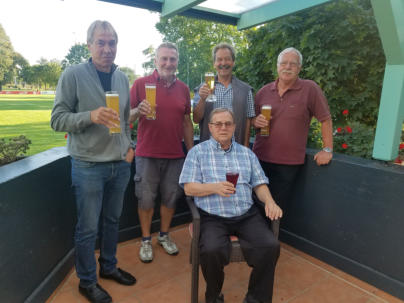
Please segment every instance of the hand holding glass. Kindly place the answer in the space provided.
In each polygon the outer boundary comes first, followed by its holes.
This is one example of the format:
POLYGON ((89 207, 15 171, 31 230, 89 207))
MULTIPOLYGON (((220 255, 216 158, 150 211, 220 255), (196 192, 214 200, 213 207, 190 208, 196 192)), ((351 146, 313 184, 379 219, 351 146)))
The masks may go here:
POLYGON ((151 109, 151 114, 150 112, 147 116, 146 114, 146 119, 151 120, 155 120, 156 118, 156 84, 154 83, 151 84, 147 83, 145 84, 146 98, 146 99, 150 105, 151 109))
POLYGON ((211 92, 208 96, 206 100, 208 102, 215 102, 217 99, 213 92, 214 92, 214 88, 215 84, 214 74, 212 73, 205 73, 205 81, 209 88, 211 92))
POLYGON ((269 124, 271 117, 271 111, 272 109, 271 105, 263 105, 261 108, 261 113, 268 121, 268 126, 261 128, 260 133, 261 136, 269 136, 269 128, 270 130, 269 124))
MULTIPOLYGON (((106 94, 106 103, 107 107, 112 109, 117 112, 118 116, 119 114, 119 94, 115 91, 107 91, 106 94)), ((109 128, 109 133, 112 134, 117 134, 121 133, 120 122, 121 121, 117 120, 111 119, 112 122, 120 126, 117 127, 109 128)))

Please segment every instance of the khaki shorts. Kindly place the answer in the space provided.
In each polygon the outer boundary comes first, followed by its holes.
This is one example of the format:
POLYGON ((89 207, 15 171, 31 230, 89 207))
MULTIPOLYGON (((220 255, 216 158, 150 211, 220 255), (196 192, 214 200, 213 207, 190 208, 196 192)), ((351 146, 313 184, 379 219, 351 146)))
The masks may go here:
POLYGON ((136 166, 136 172, 134 177, 135 185, 135 194, 138 201, 138 207, 147 210, 155 207, 155 201, 158 194, 160 192, 161 200, 161 204, 165 205, 168 208, 175 208, 177 200, 182 197, 184 193, 182 188, 179 185, 179 177, 184 163, 184 159, 165 159, 142 157, 136 156, 135 160, 136 166))

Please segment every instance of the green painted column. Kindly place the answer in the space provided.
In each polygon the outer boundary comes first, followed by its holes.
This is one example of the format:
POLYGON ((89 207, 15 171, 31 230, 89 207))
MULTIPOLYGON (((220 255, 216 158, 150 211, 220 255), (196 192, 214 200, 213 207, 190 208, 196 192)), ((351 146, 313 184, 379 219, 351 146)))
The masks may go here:
POLYGON ((404 121, 404 65, 391 65, 387 64, 386 67, 381 98, 375 139, 373 153, 374 158, 387 161, 395 159, 398 153, 398 146, 400 141, 403 119, 404 121))
POLYGON ((386 66, 376 131, 373 153, 374 158, 382 160, 393 160, 398 155, 398 147, 400 140, 402 126, 404 119, 404 16, 404 0, 371 0, 372 5, 386 57, 386 66))

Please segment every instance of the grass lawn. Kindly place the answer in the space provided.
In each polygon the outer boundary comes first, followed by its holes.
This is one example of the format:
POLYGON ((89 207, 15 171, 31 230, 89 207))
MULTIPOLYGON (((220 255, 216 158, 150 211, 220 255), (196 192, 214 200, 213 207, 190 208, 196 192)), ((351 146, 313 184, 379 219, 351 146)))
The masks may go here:
POLYGON ((53 131, 50 126, 50 120, 51 110, 53 105, 54 95, 0 95, 0 138, 7 138, 21 135, 25 135, 32 142, 26 155, 32 155, 54 147, 63 146, 66 144, 65 133, 57 132, 53 131))

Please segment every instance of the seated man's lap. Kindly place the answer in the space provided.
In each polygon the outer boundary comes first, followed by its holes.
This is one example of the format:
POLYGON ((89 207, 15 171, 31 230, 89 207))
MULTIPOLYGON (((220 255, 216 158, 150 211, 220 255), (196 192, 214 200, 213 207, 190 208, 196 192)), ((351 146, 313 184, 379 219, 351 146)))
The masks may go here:
POLYGON ((220 251, 230 256, 231 246, 230 238, 230 234, 227 226, 220 217, 216 216, 208 215, 206 212, 204 215, 202 211, 201 216, 200 245, 200 251, 201 255, 207 253, 214 253, 220 251))
POLYGON ((264 248, 268 248, 268 250, 274 252, 279 251, 279 242, 275 237, 270 228, 270 221, 261 214, 256 206, 252 206, 250 210, 245 214, 239 217, 233 218, 224 218, 208 214, 205 212, 201 211, 201 225, 200 248, 201 254, 209 252, 224 251, 230 256, 231 246, 230 235, 234 235, 238 237, 243 251, 263 251, 264 248))
POLYGON ((237 225, 237 231, 235 235, 238 236, 241 246, 247 249, 252 248, 275 247, 279 245, 278 241, 275 237, 270 227, 270 221, 262 215, 256 206, 253 206, 254 209, 252 210, 250 215, 243 220, 240 221, 237 225))

